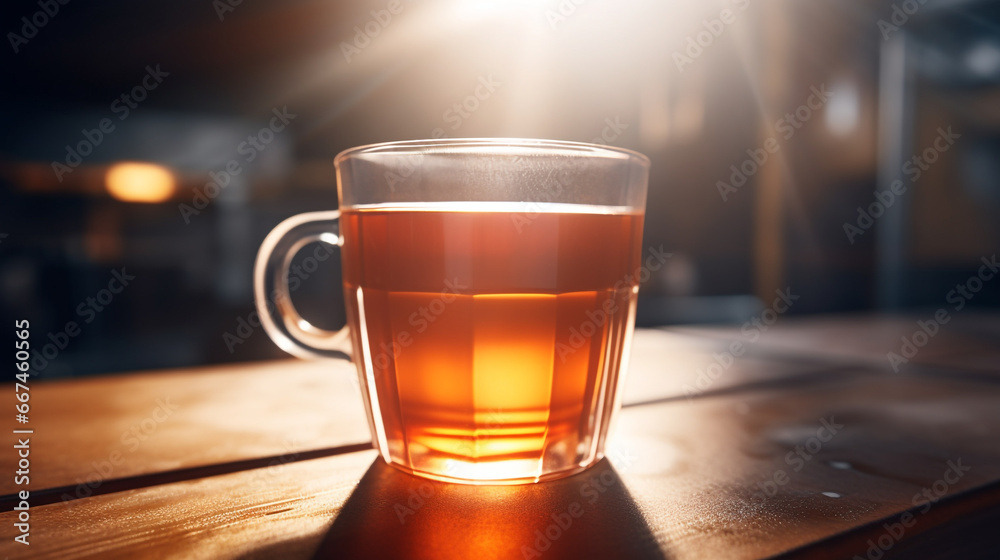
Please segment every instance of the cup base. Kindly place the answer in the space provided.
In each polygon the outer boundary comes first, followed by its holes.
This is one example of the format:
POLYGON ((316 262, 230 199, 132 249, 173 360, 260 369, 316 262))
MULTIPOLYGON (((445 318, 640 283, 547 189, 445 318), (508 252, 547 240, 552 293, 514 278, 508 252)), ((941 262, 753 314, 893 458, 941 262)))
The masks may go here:
POLYGON ((444 482, 468 485, 487 486, 504 486, 523 485, 554 480, 572 476, 588 469, 600 461, 604 455, 599 455, 586 465, 577 465, 564 469, 545 473, 537 476, 503 477, 490 476, 490 471, 495 472, 508 467, 502 464, 478 464, 454 462, 455 466, 448 470, 458 473, 465 472, 472 476, 465 477, 449 475, 410 468, 405 465, 389 461, 389 465, 398 470, 419 477, 444 482))

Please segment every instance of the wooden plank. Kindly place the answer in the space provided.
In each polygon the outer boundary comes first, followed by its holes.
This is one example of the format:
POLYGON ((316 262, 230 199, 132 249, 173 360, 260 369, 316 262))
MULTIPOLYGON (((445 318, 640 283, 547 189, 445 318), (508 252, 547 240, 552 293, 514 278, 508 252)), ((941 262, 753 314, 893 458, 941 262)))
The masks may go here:
POLYGON ((308 558, 338 510, 376 456, 374 450, 139 489, 31 508, 30 546, 13 543, 13 511, 0 514, 3 524, 0 554, 10 558, 242 558, 308 558))
MULTIPOLYGON (((635 403, 674 398, 690 398, 720 391, 731 391, 737 388, 825 374, 842 375, 841 366, 805 357, 776 359, 764 353, 754 352, 754 343, 750 338, 737 336, 731 340, 653 329, 639 329, 635 331, 622 402, 635 403)), ((876 372, 854 368, 853 374, 871 374, 876 372)))
MULTIPOLYGON (((261 457, 275 456, 371 441, 353 365, 342 361, 312 362, 288 360, 276 362, 115 376, 32 384, 29 428, 36 432, 31 436, 31 489, 74 486, 72 493, 87 494, 86 483, 261 457)), ((0 470, 13 473, 16 457, 11 452, 0 455, 0 470)), ((0 479, 0 495, 15 491, 13 476, 0 479)), ((13 410, 13 391, 6 392, 0 400, 5 410, 13 410)))
MULTIPOLYGON (((353 365, 343 361, 312 362, 289 360, 266 363, 135 374, 32 384, 31 417, 33 461, 30 486, 34 489, 69 487, 59 494, 88 496, 87 482, 103 485, 106 481, 235 461, 295 454, 371 441, 353 365)), ((624 396, 626 403, 699 394, 774 379, 827 372, 826 366, 795 361, 780 362, 752 357, 735 357, 730 368, 712 366, 727 346, 712 340, 651 330, 638 330, 624 396), (718 377, 709 377, 710 366, 722 372, 718 377)), ((0 469, 13 473, 14 455, 0 454, 0 469)), ((11 476, 0 480, 0 494, 9 494, 16 489, 11 476)), ((8 410, 13 408, 13 391, 0 397, 9 401, 8 410)))
MULTIPOLYGON (((885 371, 893 371, 887 356, 890 351, 902 355, 903 337, 913 341, 915 333, 922 332, 918 321, 927 321, 935 315, 931 312, 904 316, 877 316, 857 314, 834 316, 782 317, 767 329, 751 347, 752 354, 788 357, 795 356, 851 363, 864 363, 885 371)), ((932 325, 927 329, 937 333, 923 341, 922 335, 917 335, 918 342, 924 342, 909 361, 914 365, 925 364, 944 367, 964 368, 1000 374, 1000 315, 993 313, 956 312, 948 308, 948 320, 935 331, 932 325)), ((667 332, 704 337, 722 343, 745 338, 737 327, 670 327, 667 332)), ((900 371, 908 366, 902 364, 900 371)))
MULTIPOLYGON (((880 537, 881 522, 914 507, 913 501, 925 488, 955 501, 933 503, 925 514, 917 507, 915 525, 899 538, 901 548, 913 537, 955 518, 955 503, 973 512, 977 495, 996 506, 995 497, 975 489, 1000 481, 1000 448, 995 444, 1000 428, 1000 385, 930 377, 896 376, 852 376, 800 385, 624 408, 611 447, 616 473, 606 464, 554 483, 511 487, 475 487, 437 483, 406 475, 375 461, 375 452, 366 451, 150 487, 33 508, 31 558, 130 557, 211 558, 290 558, 329 557, 418 558, 534 558, 532 548, 544 558, 758 558, 791 552, 826 539, 847 539, 847 550, 865 556, 866 539, 880 537), (946 483, 949 461, 969 468, 946 483), (844 425, 834 433, 818 431, 825 423, 844 425), (797 462, 796 445, 809 456, 797 462)), ((11 542, 14 511, 0 514, 0 554, 22 559, 30 551, 11 542)), ((812 557, 824 557, 820 547, 812 557)))
MULTIPOLYGON (((1000 446, 995 445, 1000 431, 1000 389, 997 385, 904 376, 878 376, 777 390, 741 393, 668 406, 637 407, 622 416, 619 434, 642 434, 620 439, 634 446, 635 466, 624 474, 637 504, 658 531, 660 543, 669 543, 670 556, 688 551, 702 557, 759 558, 785 552, 914 508, 914 497, 946 477, 950 462, 971 468, 944 488, 944 496, 1000 481, 1000 446), (818 434, 824 422, 844 425, 832 438, 828 429, 818 434)), ((880 536, 878 525, 851 544, 862 557, 866 552, 865 539, 880 536)), ((916 515, 919 525, 936 524, 932 514, 916 515)))
POLYGON ((776 557, 785 560, 807 560, 819 557, 833 558, 890 559, 894 558, 948 560, 953 558, 991 560, 997 558, 997 548, 993 534, 1000 519, 1000 484, 996 483, 945 498, 934 504, 934 509, 921 514, 922 508, 916 508, 885 520, 880 520, 832 538, 808 545, 776 557))

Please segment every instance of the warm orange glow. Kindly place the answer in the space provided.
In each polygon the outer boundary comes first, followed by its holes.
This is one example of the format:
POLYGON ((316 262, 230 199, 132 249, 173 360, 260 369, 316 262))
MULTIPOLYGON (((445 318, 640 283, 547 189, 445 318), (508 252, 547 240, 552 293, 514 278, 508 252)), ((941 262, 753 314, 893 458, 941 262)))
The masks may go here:
POLYGON ((111 166, 106 175, 106 186, 110 195, 119 200, 129 202, 154 203, 166 201, 174 194, 176 182, 173 173, 168 169, 159 165, 147 163, 121 163, 111 166))
POLYGON ((615 396, 619 363, 635 293, 622 279, 640 267, 638 247, 643 215, 633 212, 608 213, 609 207, 577 206, 577 212, 564 212, 563 205, 537 205, 527 224, 521 224, 508 203, 429 204, 352 208, 342 211, 344 280, 348 293, 359 294, 348 300, 351 315, 359 319, 359 332, 370 352, 362 357, 376 395, 372 399, 380 450, 393 463, 427 477, 463 482, 526 483, 579 469, 595 460, 599 439, 615 396), (422 243, 417 245, 411 232, 421 232, 422 243), (468 264, 454 269, 456 259, 468 264))

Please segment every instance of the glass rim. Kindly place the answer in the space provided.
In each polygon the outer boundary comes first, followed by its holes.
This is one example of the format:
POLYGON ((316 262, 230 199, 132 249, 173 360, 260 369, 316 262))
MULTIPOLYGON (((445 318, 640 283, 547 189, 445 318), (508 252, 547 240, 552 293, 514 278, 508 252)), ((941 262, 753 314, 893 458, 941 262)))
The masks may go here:
POLYGON ((412 155, 425 152, 426 148, 438 148, 432 152, 444 155, 458 155, 464 153, 479 155, 495 155, 501 151, 492 153, 488 150, 477 152, 448 151, 448 148, 512 148, 521 151, 536 152, 540 155, 550 154, 555 155, 561 151, 577 157, 590 157, 632 160, 649 169, 650 159, 638 151, 608 145, 558 140, 523 138, 441 138, 382 142, 352 147, 341 152, 334 158, 334 164, 337 168, 344 160, 367 154, 391 154, 412 155))

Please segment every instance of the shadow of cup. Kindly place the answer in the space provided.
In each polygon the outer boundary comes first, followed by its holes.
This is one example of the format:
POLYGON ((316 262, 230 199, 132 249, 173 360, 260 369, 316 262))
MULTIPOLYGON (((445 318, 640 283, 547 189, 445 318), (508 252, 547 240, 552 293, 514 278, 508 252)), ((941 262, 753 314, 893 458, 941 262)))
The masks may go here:
POLYGON ((313 558, 423 558, 439 560, 462 559, 483 560, 495 558, 529 559, 594 558, 665 559, 656 540, 616 471, 606 459, 589 469, 571 477, 543 483, 514 486, 473 486, 437 482, 405 474, 378 460, 370 467, 335 519, 313 558))

